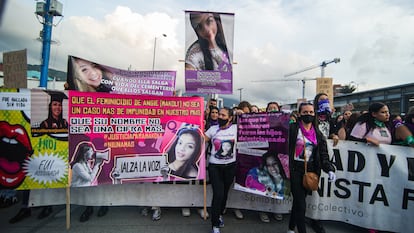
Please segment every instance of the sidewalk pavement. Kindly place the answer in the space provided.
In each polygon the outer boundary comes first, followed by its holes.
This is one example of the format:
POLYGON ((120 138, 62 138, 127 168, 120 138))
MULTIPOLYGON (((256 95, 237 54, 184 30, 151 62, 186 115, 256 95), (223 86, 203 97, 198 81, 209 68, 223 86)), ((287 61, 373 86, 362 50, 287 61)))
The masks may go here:
MULTIPOLYGON (((98 207, 94 207, 94 212, 89 221, 83 223, 79 222, 80 216, 84 209, 83 206, 71 205, 71 221, 70 229, 66 231, 66 205, 53 206, 53 211, 51 215, 44 219, 38 221, 37 217, 43 208, 39 207, 33 207, 31 217, 25 219, 20 222, 13 224, 8 223, 9 219, 19 212, 20 202, 10 207, 0 210, 0 232, 9 233, 56 233, 60 232, 81 233, 164 233, 211 233, 211 227, 210 219, 204 220, 199 216, 196 208, 191 208, 191 216, 187 217, 183 217, 181 213, 181 208, 162 208, 162 218, 158 221, 151 221, 151 214, 143 217, 140 213, 141 207, 131 206, 117 206, 109 207, 108 214, 102 217, 97 217, 98 207)), ((271 220, 270 223, 264 223, 260 221, 258 212, 254 211, 242 210, 245 219, 237 220, 234 215, 232 210, 228 210, 224 216, 225 226, 221 231, 223 233, 286 233, 289 219, 289 215, 284 215, 283 221, 276 221, 270 213, 269 216, 271 220)), ((367 230, 345 223, 330 221, 323 221, 327 233, 351 233, 367 232, 367 230)), ((308 232, 313 233, 312 229, 308 227, 308 232)))

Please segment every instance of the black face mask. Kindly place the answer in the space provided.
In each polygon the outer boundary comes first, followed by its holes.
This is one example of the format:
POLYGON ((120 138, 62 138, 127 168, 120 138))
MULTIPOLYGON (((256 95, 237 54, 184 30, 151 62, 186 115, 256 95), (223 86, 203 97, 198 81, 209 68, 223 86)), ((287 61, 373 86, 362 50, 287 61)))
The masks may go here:
POLYGON ((228 121, 229 120, 225 119, 218 118, 218 125, 221 127, 225 126, 228 122, 228 121))
POLYGON ((308 115, 302 115, 301 117, 300 115, 300 118, 304 123, 309 124, 307 123, 312 123, 314 121, 315 117, 316 116, 308 115))

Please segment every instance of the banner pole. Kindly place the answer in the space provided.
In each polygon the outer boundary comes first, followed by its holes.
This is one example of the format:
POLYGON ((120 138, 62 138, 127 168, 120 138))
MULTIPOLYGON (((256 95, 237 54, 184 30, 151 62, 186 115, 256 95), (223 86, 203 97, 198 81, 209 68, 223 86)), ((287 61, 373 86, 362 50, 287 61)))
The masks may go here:
POLYGON ((203 206, 204 205, 203 209, 204 213, 204 220, 207 220, 207 208, 206 203, 207 195, 206 191, 207 193, 206 188, 206 178, 204 178, 203 183, 204 200, 203 206))
POLYGON ((70 207, 71 200, 70 193, 71 175, 71 170, 69 166, 68 171, 68 183, 66 187, 66 229, 69 230, 70 228, 70 212, 71 214, 70 207))

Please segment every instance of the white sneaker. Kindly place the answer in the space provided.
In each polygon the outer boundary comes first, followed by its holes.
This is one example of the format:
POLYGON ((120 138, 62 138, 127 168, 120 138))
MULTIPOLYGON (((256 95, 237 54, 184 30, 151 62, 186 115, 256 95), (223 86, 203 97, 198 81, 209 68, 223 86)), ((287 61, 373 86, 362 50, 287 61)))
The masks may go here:
POLYGON ((283 219, 283 215, 281 214, 275 214, 273 215, 275 220, 280 221, 284 220, 283 219))
POLYGON ((216 227, 213 227, 212 229, 212 233, 220 233, 220 228, 216 227))
POLYGON ((219 218, 219 228, 223 228, 224 226, 224 220, 222 215, 220 215, 219 218))
POLYGON ((149 207, 144 207, 141 211, 141 215, 143 216, 147 216, 149 211, 148 208, 149 207))
POLYGON ((198 209, 198 212, 201 218, 204 219, 204 217, 207 218, 209 218, 209 214, 207 210, 204 216, 204 209, 198 209))
POLYGON ((268 217, 267 213, 263 212, 260 212, 259 215, 260 220, 265 223, 269 223, 270 221, 269 217, 268 217))
POLYGON ((287 233, 296 233, 292 230, 288 230, 287 233))
POLYGON ((236 218, 239 219, 243 219, 244 217, 242 213, 239 209, 234 209, 234 213, 236 218))
POLYGON ((153 221, 157 221, 161 219, 161 211, 160 207, 153 207, 153 212, 152 219, 153 221))
POLYGON ((181 209, 182 213, 182 216, 187 217, 188 217, 192 214, 191 213, 189 208, 183 208, 181 209))

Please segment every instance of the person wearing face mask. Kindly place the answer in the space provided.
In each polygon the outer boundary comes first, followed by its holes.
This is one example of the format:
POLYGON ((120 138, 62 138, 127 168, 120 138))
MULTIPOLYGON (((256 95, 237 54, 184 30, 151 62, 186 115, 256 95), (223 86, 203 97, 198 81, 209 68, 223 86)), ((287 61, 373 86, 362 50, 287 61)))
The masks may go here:
POLYGON ((270 102, 267 104, 266 111, 267 112, 276 112, 280 111, 280 107, 278 103, 276 102, 270 102))
POLYGON ((304 188, 302 181, 304 173, 304 161, 307 160, 307 170, 316 173, 320 176, 322 170, 329 174, 329 181, 333 182, 336 178, 334 165, 329 160, 327 145, 326 139, 317 127, 315 123, 315 114, 313 105, 310 103, 301 103, 299 106, 299 120, 290 124, 289 131, 289 162, 290 174, 291 190, 293 198, 292 210, 290 216, 288 233, 294 233, 294 228, 296 227, 299 233, 306 233, 305 220, 306 203, 305 201, 309 191, 304 188))
MULTIPOLYGON (((315 115, 314 120, 315 127, 321 132, 325 139, 333 139, 333 146, 336 146, 339 140, 338 135, 334 132, 334 128, 331 122, 331 116, 332 112, 328 95, 325 93, 318 93, 313 100, 314 112, 315 115)), ((307 218, 309 224, 316 233, 324 233, 326 232, 320 220, 318 220, 307 218)))
POLYGON ((212 233, 220 233, 220 227, 224 227, 223 216, 230 188, 234 180, 236 168, 236 155, 235 146, 233 146, 231 152, 226 153, 226 156, 214 156, 218 153, 223 142, 233 144, 231 145, 236 145, 237 139, 237 125, 232 123, 233 117, 233 113, 232 109, 226 107, 222 107, 219 112, 218 125, 211 126, 205 133, 206 142, 211 141, 212 143, 211 154, 209 158, 208 173, 209 171, 209 179, 212 185, 213 195, 211 206, 211 213, 212 233))

